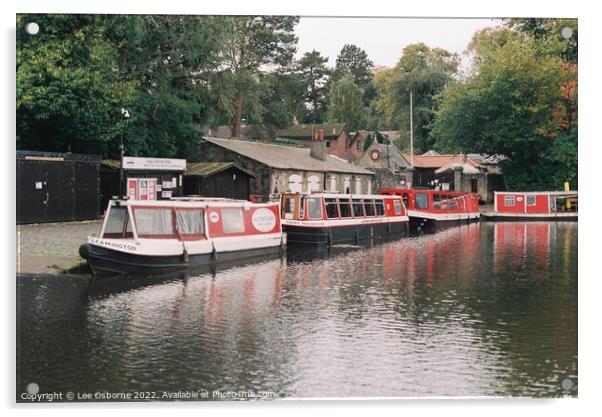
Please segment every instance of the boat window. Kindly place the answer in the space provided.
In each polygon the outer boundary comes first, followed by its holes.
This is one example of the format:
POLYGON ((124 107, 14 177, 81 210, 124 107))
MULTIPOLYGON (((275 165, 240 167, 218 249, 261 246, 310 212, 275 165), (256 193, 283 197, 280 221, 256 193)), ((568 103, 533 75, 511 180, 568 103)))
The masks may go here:
POLYGON ((456 209, 458 208, 457 204, 457 200, 455 199, 452 199, 448 200, 448 209, 456 209))
POLYGON ((341 217, 346 217, 344 218, 352 217, 352 212, 349 198, 345 199, 340 198, 339 200, 341 217))
POLYGON ((505 201, 504 199, 505 206, 514 206, 515 204, 515 197, 513 196, 505 196, 505 201))
POLYGON ((176 214, 178 231, 180 235, 204 235, 204 214, 202 209, 190 209, 182 210, 176 209, 176 214))
POLYGON ((402 200, 404 204, 404 205, 407 209, 409 201, 409 197, 408 193, 403 193, 402 196, 402 200))
POLYGON ((364 216, 363 209, 362 200, 360 199, 353 199, 352 202, 353 211, 354 217, 362 217, 364 216))
POLYGON ((328 218, 338 218, 339 216, 337 208, 337 203, 335 198, 326 198, 325 200, 326 212, 328 218))
POLYGON ((222 214, 223 229, 225 233, 239 233, 245 231, 244 222, 243 210, 238 208, 224 208, 221 210, 222 214))
POLYGON ((321 204, 321 198, 317 197, 309 197, 307 200, 307 205, 308 217, 311 219, 321 219, 322 217, 321 204))
POLYGON ((364 209, 366 216, 374 216, 375 211, 374 208, 374 200, 370 199, 364 199, 364 209))
POLYGON ((535 200, 535 196, 531 195, 527 196, 526 197, 526 202, 527 206, 535 206, 536 204, 535 200))
POLYGON ((379 216, 384 216, 384 207, 383 200, 379 199, 376 199, 375 201, 376 211, 376 215, 379 216))
POLYGON ((287 219, 294 219, 295 201, 294 197, 283 197, 281 211, 282 209, 282 218, 287 219))
POLYGON ((106 238, 127 238, 133 236, 128 214, 126 207, 118 207, 114 206, 110 208, 106 222, 103 237, 106 238))
POLYGON ((304 206, 306 197, 304 196, 302 196, 299 201, 300 201, 299 208, 299 219, 303 219, 304 217, 304 206))
POLYGON ((160 237, 165 238, 174 237, 174 228, 171 208, 134 208, 133 210, 137 232, 140 237, 160 237))
POLYGON ((428 199, 428 195, 425 193, 416 193, 415 196, 414 200, 416 209, 427 209, 429 208, 428 199))
POLYGON ((394 207, 395 213, 396 215, 400 215, 402 212, 402 204, 401 200, 397 199, 395 199, 394 202, 394 207))

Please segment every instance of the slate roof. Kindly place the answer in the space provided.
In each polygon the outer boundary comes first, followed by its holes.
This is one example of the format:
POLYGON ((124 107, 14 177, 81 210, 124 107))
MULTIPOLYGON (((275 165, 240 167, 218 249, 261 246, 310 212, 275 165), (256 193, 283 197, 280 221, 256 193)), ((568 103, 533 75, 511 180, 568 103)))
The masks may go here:
POLYGON ((183 176, 197 176, 206 177, 220 172, 234 166, 241 171, 246 173, 249 175, 254 177, 253 174, 244 170, 239 167, 235 166, 233 162, 204 162, 200 163, 186 163, 186 170, 183 176))
MULTIPOLYGON (((479 164, 466 156, 467 155, 451 155, 413 155, 413 163, 414 167, 419 168, 440 168, 447 165, 454 163, 466 163, 478 169, 479 164)), ((411 159, 409 155, 404 155, 405 159, 411 162, 411 159)))
POLYGON ((280 129, 276 131, 276 136, 278 137, 294 139, 304 139, 311 140, 313 131, 320 129, 324 130, 324 139, 330 139, 338 137, 345 126, 345 123, 323 123, 321 124, 296 124, 284 129, 280 129))
POLYGON ((329 155, 326 161, 311 157, 309 148, 304 148, 280 145, 271 143, 251 141, 228 139, 209 137, 205 137, 204 140, 224 148, 273 168, 325 172, 332 172, 373 175, 371 171, 351 164, 333 156, 329 155))
POLYGON ((384 154, 390 158, 393 163, 402 168, 406 168, 410 166, 408 160, 404 157, 396 146, 392 144, 378 144, 382 149, 384 154))

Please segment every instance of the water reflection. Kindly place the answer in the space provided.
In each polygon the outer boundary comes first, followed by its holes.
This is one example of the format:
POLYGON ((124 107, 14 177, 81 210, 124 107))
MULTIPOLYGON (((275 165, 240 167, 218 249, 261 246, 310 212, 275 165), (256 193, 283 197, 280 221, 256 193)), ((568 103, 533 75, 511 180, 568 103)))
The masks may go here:
POLYGON ((560 379, 568 377, 577 383, 577 228, 575 223, 482 223, 453 228, 437 233, 356 249, 343 249, 329 255, 272 260, 193 276, 174 276, 135 286, 97 291, 86 297, 86 285, 58 279, 19 280, 19 388, 34 380, 43 391, 148 390, 264 390, 288 397, 341 396, 487 395, 554 396, 577 393, 561 391, 560 379))

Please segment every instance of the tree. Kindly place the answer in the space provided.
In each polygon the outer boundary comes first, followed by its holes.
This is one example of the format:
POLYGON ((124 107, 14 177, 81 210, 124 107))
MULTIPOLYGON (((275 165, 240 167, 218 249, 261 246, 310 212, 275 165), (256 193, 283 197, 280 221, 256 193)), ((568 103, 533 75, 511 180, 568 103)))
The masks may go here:
POLYGON ((303 94, 307 110, 300 121, 303 123, 322 123, 325 119, 327 97, 326 96, 326 83, 330 74, 330 70, 327 66, 328 58, 321 55, 318 51, 313 50, 310 52, 306 52, 297 63, 296 68, 298 73, 302 78, 305 84, 305 90, 303 94))
MULTIPOLYGON (((576 125, 571 126, 571 131, 560 125, 554 115, 563 103, 561 85, 570 79, 571 73, 563 70, 564 64, 560 56, 550 53, 549 47, 533 37, 525 37, 518 33, 502 29, 501 31, 489 31, 476 34, 471 47, 477 58, 475 71, 468 79, 449 84, 440 97, 440 104, 431 133, 439 146, 445 150, 455 152, 460 149, 489 154, 503 154, 508 158, 501 163, 507 187, 511 189, 537 189, 548 188, 550 181, 556 177, 559 154, 576 155, 576 125)), ((576 177, 576 171, 572 174, 562 174, 568 177, 576 177)), ((555 182, 553 187, 558 188, 563 184, 555 182)))
POLYGON ((232 137, 240 137, 242 114, 246 91, 256 88, 257 79, 255 76, 262 68, 284 66, 289 64, 295 51, 297 39, 294 34, 294 28, 300 18, 293 16, 232 16, 225 18, 230 28, 225 35, 226 41, 226 47, 224 53, 225 65, 232 73, 235 81, 234 86, 235 91, 233 103, 232 137))
POLYGON ((232 97, 232 83, 227 85, 228 78, 220 72, 223 33, 227 30, 222 17, 206 16, 149 15, 145 16, 116 16, 107 22, 108 27, 114 28, 112 32, 120 57, 120 71, 123 78, 136 80, 138 86, 130 110, 131 117, 125 132, 126 151, 130 154, 140 154, 152 156, 185 156, 193 145, 197 143, 202 133, 202 127, 207 125, 220 115, 215 111, 222 99, 232 97), (231 90, 224 93, 224 83, 231 90))
POLYGON ((123 122, 120 117, 120 108, 132 101, 135 83, 122 81, 112 68, 117 64, 117 55, 102 23, 103 17, 98 15, 17 15, 17 60, 16 79, 17 147, 23 149, 96 153, 103 153, 111 142, 122 130, 123 122), (36 36, 25 33, 24 26, 29 22, 37 22, 41 31, 36 36))
POLYGON ((377 92, 377 97, 372 107, 372 113, 378 124, 372 127, 376 129, 401 129, 409 132, 410 122, 410 92, 413 96, 414 142, 417 150, 424 152, 429 150, 434 144, 429 135, 437 106, 437 102, 435 98, 454 77, 459 65, 459 59, 457 55, 440 48, 431 48, 421 42, 407 46, 403 51, 402 55, 393 69, 384 70, 379 72, 375 75, 373 83, 377 92))
POLYGON ((370 81, 372 77, 370 70, 374 64, 368 57, 367 53, 363 49, 351 44, 344 45, 336 59, 336 64, 332 79, 334 83, 347 75, 351 75, 355 84, 362 89, 366 87, 370 81))
POLYGON ((347 75, 336 82, 332 85, 329 94, 329 104, 328 117, 330 122, 341 122, 346 124, 349 130, 355 130, 362 127, 364 119, 364 110, 362 100, 362 90, 355 84, 352 75, 347 75))

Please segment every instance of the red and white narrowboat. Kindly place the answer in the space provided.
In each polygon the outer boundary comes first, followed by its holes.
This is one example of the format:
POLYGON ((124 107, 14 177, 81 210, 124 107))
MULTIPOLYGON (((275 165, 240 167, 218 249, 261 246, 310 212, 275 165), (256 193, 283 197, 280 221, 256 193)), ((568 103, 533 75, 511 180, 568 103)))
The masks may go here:
POLYGON ((396 195, 401 197, 404 203, 407 208, 410 221, 410 226, 412 229, 421 230, 451 226, 476 221, 480 218, 480 213, 478 195, 474 193, 465 193, 435 190, 417 189, 381 189, 379 193, 385 195, 396 195))
POLYGON ((393 237, 403 237, 409 234, 408 224, 409 220, 401 198, 396 196, 339 194, 333 193, 287 193, 281 195, 281 221, 289 243, 328 245, 344 243, 358 243, 362 240, 393 237))
POLYGON ((182 270, 186 268, 271 254, 278 254, 286 245, 286 236, 282 233, 278 203, 255 203, 239 200, 197 198, 154 201, 115 200, 110 202, 99 237, 90 236, 80 248, 80 255, 87 260, 94 274, 149 273, 161 273, 182 270))
POLYGON ((570 221, 574 221, 578 219, 578 191, 549 191, 547 192, 494 192, 494 211, 483 213, 484 218, 488 220, 501 221, 515 221, 536 220, 545 221, 549 220, 570 221))

